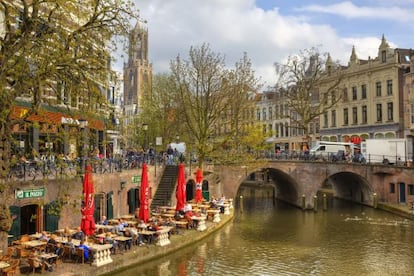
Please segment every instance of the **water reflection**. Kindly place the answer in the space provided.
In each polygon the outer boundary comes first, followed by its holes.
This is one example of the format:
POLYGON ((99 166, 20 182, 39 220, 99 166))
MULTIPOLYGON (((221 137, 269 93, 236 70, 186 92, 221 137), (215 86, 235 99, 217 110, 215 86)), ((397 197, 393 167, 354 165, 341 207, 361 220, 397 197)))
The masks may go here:
POLYGON ((414 222, 376 209, 335 200, 331 208, 326 211, 312 212, 305 212, 279 202, 274 205, 272 199, 261 198, 259 199, 246 199, 242 214, 236 207, 236 216, 233 223, 225 226, 223 230, 190 248, 186 248, 172 255, 146 265, 141 265, 119 275, 408 275, 414 271, 414 222))

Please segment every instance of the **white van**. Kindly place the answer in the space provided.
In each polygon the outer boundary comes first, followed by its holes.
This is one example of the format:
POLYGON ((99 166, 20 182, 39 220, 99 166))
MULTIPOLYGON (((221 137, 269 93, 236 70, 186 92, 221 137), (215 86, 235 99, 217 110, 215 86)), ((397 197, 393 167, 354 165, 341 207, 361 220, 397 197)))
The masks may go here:
POLYGON ((310 156, 312 157, 325 159, 336 160, 345 160, 347 156, 349 156, 353 153, 354 149, 354 144, 351 142, 336 142, 322 141, 318 141, 315 146, 310 149, 310 156))

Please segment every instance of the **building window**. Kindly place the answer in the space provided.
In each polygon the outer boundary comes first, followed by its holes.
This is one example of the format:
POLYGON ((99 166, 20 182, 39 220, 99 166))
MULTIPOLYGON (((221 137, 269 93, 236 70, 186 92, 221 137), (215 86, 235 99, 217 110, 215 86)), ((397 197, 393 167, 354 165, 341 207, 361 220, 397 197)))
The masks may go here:
POLYGON ((266 108, 263 108, 262 111, 263 120, 266 121, 267 119, 267 117, 266 114, 267 116, 266 112, 266 108))
POLYGON ((414 195, 414 184, 408 184, 408 194, 410 195, 414 195))
POLYGON ((357 107, 353 107, 352 109, 352 113, 353 121, 352 123, 355 125, 358 124, 358 120, 357 107))
POLYGON ((366 99, 367 97, 367 89, 366 84, 363 84, 361 87, 361 97, 362 99, 366 99))
POLYGON ((352 87, 352 100, 357 100, 357 87, 353 86, 355 87, 352 87))
POLYGON ((324 128, 327 128, 328 126, 328 114, 326 113, 324 113, 324 128))
POLYGON ((273 108, 271 107, 267 108, 269 109, 269 120, 272 120, 273 118, 273 108))
POLYGON ((395 183, 390 183, 390 193, 393 193, 391 194, 395 193, 395 183))
POLYGON ((376 106, 377 122, 382 122, 382 104, 377 104, 376 106))
POLYGON ((411 112, 410 110, 411 116, 411 123, 414 124, 414 103, 412 104, 411 105, 411 112))
POLYGON ((363 106, 362 107, 362 122, 363 124, 367 124, 367 106, 365 105, 363 106))
POLYGON ((343 112, 344 120, 344 125, 348 125, 349 123, 348 112, 348 108, 344 108, 343 112))
POLYGON ((343 102, 348 102, 348 97, 347 88, 344 88, 343 91, 343 97, 342 95, 343 102))
POLYGON ((381 53, 382 63, 385 63, 386 61, 386 52, 384 49, 381 53))
POLYGON ((391 102, 389 103, 387 103, 387 115, 388 121, 393 121, 393 103, 391 102))
POLYGON ((261 114, 259 109, 258 108, 256 113, 257 119, 256 117, 257 121, 260 121, 261 117, 261 114))
POLYGON ((393 94, 393 90, 392 92, 393 89, 392 80, 387 80, 387 95, 389 96, 393 94))
POLYGON ((332 127, 336 127, 336 111, 334 110, 332 111, 331 112, 331 117, 332 123, 332 127))
POLYGON ((376 95, 377 97, 381 97, 381 82, 376 82, 376 95))

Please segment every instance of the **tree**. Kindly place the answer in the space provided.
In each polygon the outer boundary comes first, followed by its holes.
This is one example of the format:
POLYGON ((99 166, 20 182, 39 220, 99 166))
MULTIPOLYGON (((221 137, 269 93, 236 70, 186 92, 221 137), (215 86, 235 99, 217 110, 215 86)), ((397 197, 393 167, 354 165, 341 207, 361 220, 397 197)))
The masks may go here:
POLYGON ((213 52, 206 43, 199 47, 190 47, 189 60, 184 60, 179 56, 170 63, 171 77, 171 94, 174 99, 175 115, 179 124, 183 124, 187 140, 192 142, 198 155, 198 166, 202 167, 205 158, 211 155, 228 157, 228 149, 235 153, 239 148, 232 147, 240 145, 240 136, 242 128, 242 108, 248 105, 249 93, 255 93, 257 86, 257 81, 252 70, 250 61, 245 54, 242 60, 237 63, 234 70, 230 70, 225 67, 225 61, 223 56, 213 52), (228 141, 237 141, 231 147, 228 141))
POLYGON ((130 1, 100 0, 88 0, 80 2, 76 0, 0 0, 0 10, 2 21, 0 27, 0 105, 3 109, 0 113, 0 175, 2 179, 0 185, 0 237, 2 242, 0 247, 4 248, 8 244, 5 236, 9 230, 11 223, 7 201, 8 189, 13 186, 5 178, 9 169, 10 152, 12 141, 12 128, 15 124, 28 123, 26 119, 32 114, 42 115, 41 106, 58 104, 66 106, 69 113, 73 111, 72 107, 76 105, 80 112, 91 112, 105 104, 104 97, 98 88, 106 83, 109 67, 108 42, 112 35, 126 33, 129 28, 131 19, 138 19, 138 13, 130 1), (22 100, 30 104, 30 110, 16 118, 12 116, 13 107, 16 99, 22 100))
POLYGON ((277 83, 282 101, 284 101, 290 111, 287 117, 291 122, 291 127, 296 127, 303 130, 309 146, 310 143, 310 124, 319 118, 319 116, 324 114, 338 103, 342 97, 339 88, 343 76, 339 62, 334 63, 328 54, 322 54, 315 48, 301 51, 299 55, 291 55, 285 64, 275 63, 276 71, 279 78, 277 83))

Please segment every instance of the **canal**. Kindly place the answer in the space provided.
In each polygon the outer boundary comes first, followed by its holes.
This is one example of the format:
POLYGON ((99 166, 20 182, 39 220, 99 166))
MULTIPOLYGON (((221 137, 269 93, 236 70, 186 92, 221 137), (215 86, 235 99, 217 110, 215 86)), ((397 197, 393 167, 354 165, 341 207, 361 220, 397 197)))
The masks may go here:
POLYGON ((117 275, 225 275, 410 275, 414 270, 414 222, 383 211, 334 199, 326 211, 304 211, 266 197, 252 197, 246 196, 243 200, 243 208, 236 206, 234 221, 227 225, 223 229, 194 246, 183 249, 179 252, 144 265, 140 265, 117 275))

